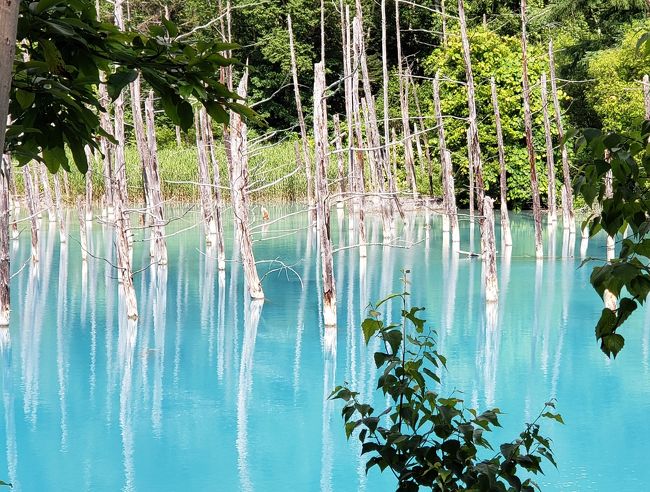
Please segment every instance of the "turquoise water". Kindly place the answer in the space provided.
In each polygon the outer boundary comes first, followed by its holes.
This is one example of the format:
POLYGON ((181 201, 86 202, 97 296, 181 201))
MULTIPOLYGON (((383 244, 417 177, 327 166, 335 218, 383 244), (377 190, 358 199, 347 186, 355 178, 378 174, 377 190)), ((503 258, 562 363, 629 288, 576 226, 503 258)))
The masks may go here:
MULTIPOLYGON (((238 262, 229 262, 224 276, 219 274, 211 251, 205 249, 195 210, 170 209, 168 215, 178 217, 167 228, 170 261, 166 269, 149 268, 148 247, 136 229, 134 264, 140 319, 136 325, 123 320, 112 261, 110 229, 95 223, 89 245, 94 257, 83 267, 74 225, 67 246, 60 247, 57 228, 43 221, 39 264, 20 269, 30 257, 28 230, 23 231, 12 253, 12 317, 10 329, 1 333, 0 478, 13 482, 15 491, 238 491, 324 491, 391 490, 391 478, 374 471, 366 477, 356 441, 346 442, 338 403, 326 400, 333 386, 346 381, 368 398, 375 386, 376 372, 359 327, 367 303, 400 289, 400 269, 411 269, 412 305, 427 306, 426 317, 439 334, 439 349, 449 358, 441 392, 461 391, 470 406, 497 406, 505 412, 497 442, 511 439, 554 396, 567 425, 545 424, 545 432, 553 438, 559 469, 546 466, 546 475, 538 479, 543 490, 608 491, 643 490, 650 477, 646 454, 650 400, 650 320, 642 309, 625 325, 626 347, 616 361, 608 361, 599 350, 592 331, 602 305, 588 283, 590 266, 580 268, 581 240, 570 242, 560 231, 544 238, 549 257, 539 264, 534 258, 532 223, 527 215, 513 217, 513 252, 498 258, 501 296, 496 325, 489 323, 481 297, 481 262, 452 256, 442 242, 440 217, 433 217, 428 231, 421 215, 402 231, 399 249, 369 245, 367 260, 361 262, 345 224, 340 235, 335 213, 333 227, 338 298, 338 331, 325 333, 320 321, 315 238, 307 226, 305 213, 255 230, 257 260, 280 260, 293 269, 277 270, 279 262, 259 263, 267 298, 263 305, 250 303, 244 294, 243 272, 238 262)), ((581 255, 605 256, 604 238, 593 239, 581 255)), ((372 244, 380 241, 380 224, 370 220, 368 235, 372 244)), ((468 223, 464 223, 462 250, 471 249, 468 223)), ((232 258, 232 224, 226 225, 228 256, 232 258)), ((289 209, 271 208, 272 219, 289 209)))

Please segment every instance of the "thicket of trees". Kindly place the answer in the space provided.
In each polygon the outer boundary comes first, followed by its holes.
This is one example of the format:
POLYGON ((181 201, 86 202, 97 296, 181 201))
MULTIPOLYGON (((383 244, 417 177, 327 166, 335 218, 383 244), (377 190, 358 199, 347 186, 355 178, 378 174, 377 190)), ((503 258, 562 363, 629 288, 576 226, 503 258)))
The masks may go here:
MULTIPOLYGON (((650 57, 635 50, 636 40, 650 24, 646 21, 650 6, 645 0, 535 0, 529 3, 530 78, 533 85, 533 113, 537 130, 542 128, 539 80, 542 73, 549 72, 547 50, 549 39, 554 41, 561 102, 566 113, 565 124, 568 128, 594 127, 613 131, 625 128, 644 113, 640 79, 650 63, 650 57)), ((313 0, 266 1, 233 0, 230 4, 232 15, 232 37, 243 47, 234 54, 239 60, 251 64, 249 101, 261 101, 255 108, 271 129, 297 131, 297 119, 291 81, 287 15, 292 15, 299 80, 305 89, 313 86, 313 64, 320 59, 321 2, 313 0)), ((521 100, 521 60, 519 2, 507 0, 468 0, 466 5, 476 82, 480 132, 485 154, 485 178, 488 191, 498 183, 498 165, 489 81, 490 76, 496 77, 501 107, 507 156, 509 201, 515 207, 529 207, 530 192, 521 100)), ((427 129, 434 126, 430 78, 440 69, 443 113, 463 117, 467 111, 466 93, 462 85, 465 77, 456 14, 456 2, 439 0, 400 1, 400 18, 402 51, 410 67, 422 111, 428 120, 427 129)), ((223 24, 220 18, 226 7, 226 0, 198 0, 157 3, 146 0, 137 0, 130 3, 131 26, 139 30, 159 22, 166 9, 170 18, 180 26, 181 32, 195 31, 195 35, 206 40, 221 39, 223 24)), ((327 84, 335 84, 342 76, 340 12, 347 2, 331 0, 323 2, 325 23, 327 84)), ((382 90, 381 63, 381 14, 378 2, 357 0, 363 10, 370 77, 377 94, 382 90)), ((387 0, 388 61, 391 72, 389 95, 394 126, 399 127, 399 94, 397 73, 396 30, 394 1, 387 0)), ((462 184, 467 178, 466 138, 462 122, 448 122, 448 144, 457 178, 462 184)), ((342 87, 327 100, 332 113, 345 113, 342 87)), ((540 163, 545 159, 543 131, 535 135, 540 163)), ((311 90, 302 90, 303 106, 311 107, 311 90)), ((433 130, 426 133, 431 147, 435 150, 437 138, 433 130)), ((162 141, 173 142, 173 132, 161 133, 162 141)), ((411 91, 412 114, 416 114, 415 91, 411 91)), ((421 191, 426 193, 426 180, 421 179, 421 191)), ((461 186, 460 199, 466 199, 466 193, 461 186)), ((539 188, 546 189, 546 183, 542 181, 539 188)))

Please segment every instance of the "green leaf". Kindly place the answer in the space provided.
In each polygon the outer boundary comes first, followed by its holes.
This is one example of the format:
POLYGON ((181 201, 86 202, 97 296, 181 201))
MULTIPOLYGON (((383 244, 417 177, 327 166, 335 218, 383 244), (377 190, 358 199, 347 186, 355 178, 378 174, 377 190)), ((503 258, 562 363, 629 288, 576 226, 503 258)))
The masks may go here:
POLYGON ((608 335, 604 336, 601 340, 601 350, 609 357, 613 356, 615 358, 616 356, 624 346, 624 338, 619 334, 615 333, 608 335))
POLYGON ((65 3, 67 3, 63 0, 39 0, 36 6, 36 13, 41 13, 46 10, 54 6, 65 3))
POLYGON ((118 98, 123 88, 137 78, 138 72, 133 69, 121 69, 110 75, 107 80, 107 89, 109 96, 113 101, 118 98))
POLYGON ((362 323, 362 329, 364 336, 365 343, 368 344, 370 339, 376 332, 382 328, 383 324, 381 321, 374 319, 370 318, 366 318, 362 323))
POLYGON ((229 124, 229 114, 224 109, 221 105, 213 101, 205 101, 204 105, 209 115, 218 123, 225 124, 229 124))
POLYGON ((33 103, 35 99, 35 95, 33 92, 27 91, 20 89, 16 89, 16 99, 23 110, 29 108, 33 103))
POLYGON ((67 167, 68 160, 65 151, 64 147, 55 147, 51 148, 44 148, 42 152, 44 162, 46 166, 51 173, 56 173, 61 166, 67 167))

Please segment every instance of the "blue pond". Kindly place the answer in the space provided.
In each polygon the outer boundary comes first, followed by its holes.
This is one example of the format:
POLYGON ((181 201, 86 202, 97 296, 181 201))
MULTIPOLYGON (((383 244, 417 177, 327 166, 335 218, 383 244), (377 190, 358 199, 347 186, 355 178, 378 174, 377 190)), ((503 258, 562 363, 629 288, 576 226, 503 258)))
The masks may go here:
MULTIPOLYGON (((546 260, 535 262, 532 223, 528 215, 513 215, 514 248, 499 257, 500 302, 496 313, 486 313, 482 299, 480 260, 454 257, 442 240, 440 217, 414 217, 401 233, 399 247, 368 246, 368 258, 361 261, 345 222, 340 230, 334 213, 333 234, 338 300, 338 331, 325 330, 320 321, 317 243, 303 212, 265 227, 255 225, 255 249, 267 298, 262 305, 247 301, 240 263, 229 261, 225 274, 218 273, 213 253, 205 247, 196 212, 177 207, 167 211, 177 218, 167 228, 170 264, 166 269, 149 268, 148 247, 139 228, 135 230, 134 266, 140 318, 136 324, 124 320, 113 262, 111 229, 98 223, 91 226, 89 262, 82 267, 77 227, 70 225, 70 240, 62 248, 55 225, 42 220, 39 263, 30 266, 29 230, 23 231, 12 252, 12 317, 10 329, 1 333, 0 478, 13 482, 15 491, 323 491, 392 490, 392 478, 373 469, 367 477, 357 441, 346 441, 340 414, 341 403, 327 400, 333 387, 346 381, 379 408, 385 403, 374 391, 377 373, 371 356, 374 346, 364 347, 360 324, 367 304, 400 289, 400 269, 411 269, 411 304, 426 307, 426 317, 438 334, 439 350, 449 358, 440 392, 461 394, 468 404, 483 409, 496 406, 504 412, 495 443, 516 438, 524 423, 534 418, 549 398, 556 398, 566 424, 544 423, 545 432, 553 439, 559 469, 547 465, 538 482, 544 491, 642 491, 650 480, 646 443, 650 428, 650 319, 645 311, 636 312, 623 330, 628 344, 615 362, 605 359, 595 342, 593 328, 602 304, 588 283, 591 265, 578 269, 582 256, 606 256, 603 236, 584 244, 557 231, 545 234, 546 260)), ((471 246, 469 225, 463 221, 462 250, 478 249, 477 229, 471 246)), ((368 227, 369 242, 380 243, 380 223, 371 217, 368 227)), ((226 224, 228 257, 232 257, 232 223, 226 224)), ((271 219, 294 209, 271 206, 271 219)), ((388 307, 387 317, 398 313, 396 305, 388 307)))

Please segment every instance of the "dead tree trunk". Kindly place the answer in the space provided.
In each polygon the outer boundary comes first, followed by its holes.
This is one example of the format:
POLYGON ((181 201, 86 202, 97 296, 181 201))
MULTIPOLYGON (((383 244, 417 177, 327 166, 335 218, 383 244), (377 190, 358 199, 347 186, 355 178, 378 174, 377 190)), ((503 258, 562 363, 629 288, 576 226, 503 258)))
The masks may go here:
POLYGON ((130 85, 131 105, 136 145, 138 152, 142 171, 143 183, 143 195, 145 206, 145 224, 151 222, 149 213, 151 213, 152 201, 151 191, 147 169, 152 158, 149 153, 149 149, 142 109, 141 98, 141 90, 140 77, 138 76, 130 85))
POLYGON ((451 231, 452 243, 454 243, 454 250, 455 252, 458 248, 460 237, 455 192, 454 179, 453 175, 450 171, 452 167, 451 155, 450 151, 445 148, 443 152, 442 164, 447 170, 448 175, 444 183, 446 199, 446 211, 449 221, 451 231))
MULTIPOLYGON (((484 191, 484 186, 482 172, 482 161, 479 137, 475 93, 475 89, 471 59, 470 48, 467 32, 464 4, 463 0, 458 0, 458 13, 460 24, 463 57, 465 68, 469 116, 468 145, 470 157, 470 182, 472 182, 472 176, 475 185, 476 201, 478 208, 479 214, 482 215, 484 191)), ((473 207, 470 205, 470 217, 472 219, 473 211, 473 207)), ((470 197, 470 204, 472 204, 472 197, 470 197)))
POLYGON ((643 99, 645 110, 645 119, 650 121, 650 78, 647 74, 643 76, 643 99))
MULTIPOLYGON (((112 159, 114 150, 111 142, 105 137, 100 137, 100 145, 103 158, 103 166, 102 173, 104 181, 104 194, 105 214, 110 221, 114 216, 114 202, 112 181, 113 179, 113 164, 112 159)), ((104 109, 100 114, 100 126, 106 133, 113 134, 113 129, 108 111, 110 100, 108 94, 107 89, 105 84, 100 84, 98 89, 100 98, 100 103, 104 109)), ((66 189, 66 194, 69 192, 66 189)))
POLYGON ((417 187, 413 153, 409 118, 408 95, 408 84, 405 84, 403 61, 401 47, 401 35, 399 5, 399 1, 395 1, 396 31, 396 38, 399 86, 400 105, 402 121, 404 144, 404 161, 411 190, 414 198, 417 198, 417 187))
POLYGON ((64 215, 63 208, 61 193, 61 188, 58 174, 54 174, 53 179, 54 182, 55 200, 57 215, 57 219, 59 224, 60 240, 61 243, 66 243, 67 241, 66 227, 64 215))
POLYGON ((150 246, 150 255, 158 265, 166 265, 168 261, 167 256, 167 251, 165 239, 165 225, 163 207, 163 200, 161 188, 161 184, 157 154, 157 144, 155 132, 154 105, 154 94, 151 90, 145 102, 146 130, 146 142, 148 150, 147 154, 149 159, 146 164, 145 173, 147 180, 150 200, 149 204, 149 212, 153 217, 153 239, 150 246))
POLYGON ((92 177, 94 170, 94 157, 91 150, 89 146, 85 146, 85 150, 88 163, 88 168, 85 175, 85 215, 86 221, 93 221, 93 213, 92 206, 93 196, 92 177))
MULTIPOLYGON (((382 52, 382 78, 383 114, 384 148, 384 154, 385 172, 390 173, 390 152, 389 105, 389 78, 388 65, 387 42, 387 27, 386 0, 381 0, 381 18, 382 52)), ((393 192, 392 188, 390 191, 393 192)))
MULTIPOLYGON (((231 193, 236 227, 238 235, 240 249, 248 291, 251 298, 256 299, 264 299, 264 294, 256 267, 252 242, 249 228, 248 207, 248 160, 247 137, 247 126, 239 114, 231 112, 230 119, 230 133, 232 158, 230 163, 231 193)), ((240 81, 237 92, 243 99, 247 93, 248 70, 246 69, 240 81)))
POLYGON ((453 180, 452 171, 450 164, 452 159, 447 159, 446 152, 447 152, 443 118, 441 109, 440 90, 440 81, 439 72, 436 72, 433 82, 433 88, 434 110, 438 135, 438 144, 440 156, 441 172, 441 178, 443 194, 443 207, 446 213, 443 217, 442 229, 444 233, 449 231, 451 217, 450 212, 451 208, 450 203, 451 202, 449 181, 453 180))
MULTIPOLYGON (((612 292, 606 289, 603 294, 603 298, 605 307, 612 310, 617 310, 617 296, 612 292)), ((606 174, 604 179, 605 181, 605 188, 604 199, 610 199, 613 197, 613 182, 612 184, 613 176, 612 171, 610 168, 606 174)), ((615 257, 615 237, 608 235, 606 241, 606 257, 608 262, 611 262, 615 257)), ((610 160, 609 152, 606 152, 605 156, 605 160, 609 162, 610 160)))
POLYGON ((564 139, 564 134, 557 88, 554 56, 553 41, 550 39, 548 53, 552 95, 554 108, 555 118, 560 144, 562 162, 563 180, 562 206, 563 218, 563 229, 569 229, 570 233, 575 233, 575 220, 573 206, 573 195, 571 181, 567 148, 564 139))
POLYGON ((440 3, 440 10, 442 26, 442 43, 444 48, 446 48, 448 43, 448 39, 446 19, 447 15, 446 16, 445 5, 445 0, 441 0, 440 3))
POLYGON ((213 200, 214 206, 214 216, 217 234, 217 262, 218 270, 225 271, 225 248, 223 226, 223 201, 221 191, 221 184, 219 165, 216 155, 215 146, 210 117, 207 112, 203 112, 202 124, 204 136, 204 140, 208 145, 210 153, 210 158, 212 163, 213 175, 212 179, 214 190, 213 200))
POLYGON ((176 125, 175 127, 176 143, 177 147, 181 147, 182 146, 182 142, 181 131, 180 126, 176 125))
POLYGON ((507 203, 507 188, 506 171, 505 152, 500 113, 496 85, 494 77, 491 77, 490 81, 491 85, 491 95, 494 112, 499 164, 500 164, 500 211, 501 217, 502 239, 504 246, 512 246, 512 240, 507 203))
POLYGON ((80 250, 81 258, 83 262, 87 261, 88 255, 88 250, 87 233, 85 217, 85 208, 81 197, 77 197, 76 206, 78 214, 78 218, 80 235, 80 250))
POLYGON ((23 167, 23 173, 25 192, 28 211, 30 216, 31 238, 31 244, 32 262, 39 262, 39 243, 38 238, 39 234, 37 205, 35 195, 35 191, 29 164, 28 164, 23 167))
MULTIPOLYGON (((9 325, 10 317, 10 257, 9 220, 10 214, 9 203, 11 163, 10 159, 0 151, 0 326, 4 327, 9 325)), ((4 129, 0 139, 4 140, 4 129)))
POLYGON ((496 242, 494 232, 495 229, 493 207, 493 199, 488 196, 484 196, 484 203, 482 207, 482 216, 481 221, 485 223, 481 230, 482 255, 483 265, 483 271, 485 286, 485 298, 486 302, 498 302, 498 284, 496 264, 496 242))
POLYGON ((541 221, 541 207, 535 153, 533 145, 532 122, 532 115, 530 105, 530 91, 528 73, 527 42, 526 27, 526 0, 521 0, 522 49, 522 79, 525 129, 530 168, 532 198, 535 233, 535 246, 536 256, 538 259, 543 258, 542 228, 541 221))
POLYGON ((316 199, 318 219, 318 230, 320 246, 323 293, 323 319, 325 326, 335 326, 337 321, 336 312, 336 293, 333 266, 333 257, 330 233, 330 215, 329 196, 327 184, 328 150, 327 121, 327 111, 325 93, 325 81, 324 64, 321 62, 314 65, 314 134, 316 157, 316 184, 317 190, 316 199))
POLYGON ((312 171, 311 158, 309 150, 309 143, 307 135, 299 88, 295 50, 291 18, 290 14, 287 18, 287 22, 289 34, 289 41, 292 77, 294 90, 295 101, 301 137, 303 154, 303 161, 305 165, 305 172, 307 183, 307 198, 312 224, 315 224, 316 219, 316 215, 314 195, 314 187, 312 175, 312 171))
POLYGON ((52 192, 49 180, 48 171, 45 166, 45 165, 41 163, 37 166, 38 172, 43 190, 43 202, 47 210, 49 222, 56 222, 56 216, 54 208, 54 203, 52 195, 52 192))
POLYGON ((541 89, 543 112, 543 118, 545 133, 546 154, 547 172, 548 187, 547 191, 548 195, 548 221, 549 225, 553 225, 557 222, 555 178, 555 165, 553 144, 550 121, 548 110, 548 87, 546 73, 541 74, 541 89))
POLYGON ((336 114, 333 116, 335 135, 335 140, 334 138, 337 163, 337 208, 341 210, 343 207, 343 196, 345 188, 345 184, 344 173, 345 175, 342 139, 339 116, 340 115, 336 114))
POLYGON ((432 163, 427 133, 424 124, 423 112, 422 111, 419 99, 417 87, 412 77, 410 77, 410 81, 412 88, 418 117, 416 123, 416 127, 419 131, 416 142, 419 144, 420 140, 420 136, 422 138, 425 162, 426 161, 429 186, 429 192, 432 198, 434 194, 433 185, 433 174, 432 163))
POLYGON ((217 232, 213 214, 214 208, 212 201, 212 189, 209 172, 207 147, 202 130, 201 119, 201 111, 197 111, 195 118, 195 128, 197 149, 198 161, 198 168, 199 190, 204 226, 204 231, 207 244, 212 244, 217 232))

